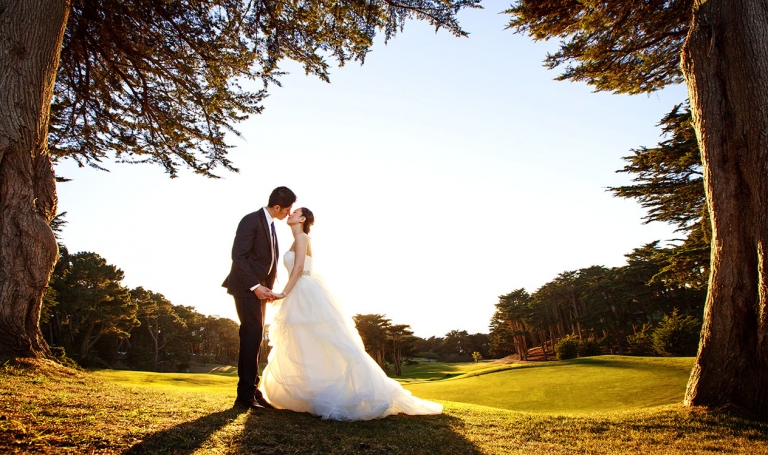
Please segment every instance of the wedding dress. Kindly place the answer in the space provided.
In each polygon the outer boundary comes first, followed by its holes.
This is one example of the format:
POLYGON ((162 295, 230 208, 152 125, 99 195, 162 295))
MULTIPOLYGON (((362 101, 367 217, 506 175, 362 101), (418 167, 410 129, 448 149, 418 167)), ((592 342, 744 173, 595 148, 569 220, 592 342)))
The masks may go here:
MULTIPOLYGON (((312 273, 312 257, 306 256, 303 274, 286 298, 280 302, 269 328, 269 343, 272 348, 259 387, 264 397, 277 408, 309 413, 331 420, 368 420, 400 413, 415 415, 441 414, 442 405, 414 397, 396 381, 389 378, 379 366, 366 352, 361 338, 352 319, 345 316, 320 277, 312 273)), ((295 254, 290 250, 283 259, 289 271, 293 269, 295 254)))

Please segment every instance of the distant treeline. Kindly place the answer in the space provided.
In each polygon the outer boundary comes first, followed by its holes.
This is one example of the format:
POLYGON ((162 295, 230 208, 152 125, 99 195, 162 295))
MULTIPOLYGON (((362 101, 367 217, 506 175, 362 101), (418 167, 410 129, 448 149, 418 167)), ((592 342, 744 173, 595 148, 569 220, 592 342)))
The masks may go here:
POLYGON ((627 266, 611 268, 596 266, 562 273, 530 295, 524 288, 499 297, 491 324, 491 352, 496 355, 517 354, 521 360, 527 360, 531 347, 542 347, 544 357, 556 351, 558 342, 565 340, 580 344, 581 355, 604 353, 652 355, 657 354, 695 355, 706 291, 661 278, 670 249, 659 248, 655 242, 629 253, 627 266), (666 345, 654 343, 654 331, 672 324, 680 326, 676 338, 666 345))
POLYGON ((453 330, 449 332, 443 337, 431 337, 427 339, 414 336, 409 325, 401 324, 392 324, 391 320, 380 314, 358 314, 352 317, 367 351, 384 370, 388 370, 390 363, 393 367, 395 376, 400 376, 402 364, 410 362, 413 357, 451 362, 470 361, 490 357, 490 335, 479 333, 470 336, 467 331, 453 330))
MULTIPOLYGON (((203 315, 190 306, 176 305, 159 293, 139 287, 130 289, 121 284, 125 273, 94 252, 69 253, 66 247, 60 244, 60 257, 53 273, 44 299, 40 325, 47 342, 57 356, 85 367, 116 368, 158 371, 185 371, 193 362, 237 365, 239 350, 239 324, 231 319, 203 315)), ((420 355, 428 358, 452 361, 471 361, 473 352, 482 357, 489 356, 490 343, 488 334, 468 335, 466 331, 451 331, 444 338, 436 337, 425 339, 414 336, 408 325, 394 325, 382 315, 358 315, 354 319, 369 352, 386 371, 393 365, 395 374, 400 374, 402 364, 410 358, 420 355)), ((264 354, 268 353, 268 340, 266 332, 262 347, 264 354)))
POLYGON ((700 156, 690 110, 686 102, 675 107, 659 122, 665 139, 655 147, 632 150, 633 154, 624 158, 628 164, 620 171, 633 175, 633 184, 610 189, 615 196, 637 200, 648 212, 646 222, 658 221, 675 225, 682 238, 672 246, 662 248, 656 241, 627 253, 627 266, 612 268, 597 266, 564 272, 531 294, 522 288, 500 297, 491 324, 492 352, 497 355, 517 353, 522 360, 528 356, 528 348, 542 346, 544 356, 558 347, 577 346, 582 353, 596 352, 695 355, 709 276, 711 227, 706 207, 700 156))
POLYGON ((174 305, 161 294, 140 287, 129 289, 121 284, 125 273, 94 252, 70 254, 66 248, 60 245, 60 257, 52 276, 44 301, 40 325, 46 340, 56 355, 67 357, 86 367, 111 367, 159 371, 184 371, 193 359, 205 363, 236 364, 239 350, 238 323, 229 319, 203 315, 190 306, 174 305))

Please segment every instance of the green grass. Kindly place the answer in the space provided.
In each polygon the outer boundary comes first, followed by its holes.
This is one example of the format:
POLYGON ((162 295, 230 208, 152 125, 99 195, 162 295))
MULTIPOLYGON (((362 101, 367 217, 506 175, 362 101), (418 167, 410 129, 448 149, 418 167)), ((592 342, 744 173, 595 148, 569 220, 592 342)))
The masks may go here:
MULTIPOLYGON (((490 368, 498 367, 498 364, 494 364, 488 361, 484 361, 479 363, 454 363, 432 362, 421 362, 417 365, 413 366, 403 365, 402 373, 402 377, 397 379, 404 384, 426 380, 441 380, 446 378, 459 376, 470 372, 486 370, 490 368)), ((389 374, 394 373, 390 367, 389 374)))
MULTIPOLYGON (((768 454, 768 424, 700 409, 687 409, 678 404, 618 411, 571 415, 545 412, 520 412, 472 404, 444 401, 444 414, 436 416, 394 416, 370 422, 334 422, 288 411, 245 412, 231 408, 231 395, 213 392, 232 376, 203 374, 167 375, 171 380, 159 380, 155 374, 105 371, 94 374, 69 370, 44 362, 0 365, 0 453, 44 453, 259 454, 534 454, 614 454, 639 453, 688 454, 711 453, 768 454), (106 381, 110 377, 122 383, 106 381)), ((579 370, 602 371, 603 379, 625 377, 620 371, 664 371, 684 366, 688 359, 620 359, 606 357, 528 367, 498 366, 494 373, 488 364, 476 367, 444 365, 406 372, 421 383, 410 383, 408 387, 440 387, 482 381, 478 383, 502 396, 513 381, 506 380, 497 387, 491 382, 521 374, 537 374, 540 381, 559 374, 579 381, 595 379, 579 370), (429 381, 444 372, 462 374, 453 378, 429 381)))
MULTIPOLYGON (((427 399, 467 403, 518 411, 556 413, 582 413, 601 412, 681 403, 693 358, 653 358, 610 356, 602 356, 560 362, 502 365, 487 362, 475 363, 453 363, 431 362, 405 367, 402 378, 398 378, 404 386, 418 396, 427 399)), ((199 373, 159 373, 117 370, 101 370, 92 372, 96 377, 125 386, 153 387, 158 389, 234 396, 237 378, 231 371, 225 374, 199 373)))
POLYGON ((648 407, 678 403, 682 401, 693 358, 650 358, 607 356, 601 356, 568 361, 511 365, 471 370, 462 375, 439 381, 405 383, 405 387, 421 398, 476 404, 518 411, 553 413, 589 413, 648 407))
POLYGON ((138 371, 116 370, 98 370, 91 373, 96 377, 114 383, 127 386, 149 387, 166 390, 226 395, 235 395, 237 376, 229 373, 223 374, 199 373, 158 373, 138 371))

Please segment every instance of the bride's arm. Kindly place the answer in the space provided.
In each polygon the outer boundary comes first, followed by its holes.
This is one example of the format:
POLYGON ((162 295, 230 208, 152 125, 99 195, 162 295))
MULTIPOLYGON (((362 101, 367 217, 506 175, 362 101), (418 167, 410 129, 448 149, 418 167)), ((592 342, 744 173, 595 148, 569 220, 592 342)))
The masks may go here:
POLYGON ((306 259, 309 242, 309 236, 305 234, 300 234, 295 240, 294 246, 295 252, 295 256, 293 269, 291 271, 289 279, 281 294, 278 294, 276 298, 280 299, 284 298, 293 288, 304 270, 304 266, 306 259))

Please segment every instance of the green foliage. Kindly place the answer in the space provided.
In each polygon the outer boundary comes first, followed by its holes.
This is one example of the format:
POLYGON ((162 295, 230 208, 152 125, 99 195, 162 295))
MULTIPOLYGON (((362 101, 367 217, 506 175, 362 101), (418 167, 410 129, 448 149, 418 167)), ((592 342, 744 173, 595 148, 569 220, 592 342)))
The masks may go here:
POLYGON ((671 315, 664 315, 663 319, 653 333, 653 346, 657 353, 661 355, 672 356, 690 356, 696 354, 698 347, 701 328, 701 322, 692 316, 679 314, 675 309, 671 315))
POLYGON ((653 344, 653 335, 654 329, 652 324, 648 323, 643 325, 640 331, 639 331, 634 334, 627 336, 627 343, 633 355, 645 356, 655 354, 655 350, 653 344))
POLYGON ((601 340, 603 347, 612 352, 624 353, 626 337, 635 332, 634 328, 675 309, 684 310, 696 314, 703 311, 704 291, 686 283, 666 278, 658 278, 670 263, 671 249, 659 247, 656 241, 627 253, 627 266, 610 268, 596 266, 563 272, 530 295, 521 289, 501 298, 491 322, 491 336, 494 348, 506 352, 517 352, 523 361, 526 346, 539 346, 574 333, 582 339, 601 340))
POLYGON ((564 360, 573 359, 577 357, 578 353, 579 341, 575 336, 569 335, 559 340, 555 345, 554 350, 558 360, 564 360))
POLYGON ((387 344, 389 349, 386 354, 386 359, 393 364, 395 371, 395 375, 399 377, 402 373, 402 363, 406 357, 410 357, 416 354, 415 346, 416 337, 414 337, 409 325, 403 324, 396 324, 394 325, 389 325, 386 329, 387 344))
POLYGON ((85 252, 70 255, 64 248, 51 280, 51 287, 56 291, 55 306, 48 305, 48 311, 51 311, 63 345, 71 348, 73 355, 79 362, 86 361, 96 343, 106 335, 127 336, 130 329, 137 323, 136 317, 137 305, 131 301, 129 292, 121 283, 124 275, 122 271, 95 253, 85 252))
POLYGON ((516 352, 523 361, 527 352, 527 339, 529 335, 529 326, 535 317, 531 309, 532 297, 525 289, 521 288, 499 297, 499 301, 496 305, 496 310, 491 319, 490 326, 491 330, 490 337, 490 350, 493 354, 502 357, 516 352))
POLYGON ((475 351, 475 352, 472 353, 472 357, 475 363, 476 363, 483 359, 483 358, 480 352, 475 351))
POLYGON ((357 330, 361 337, 367 353, 384 369, 385 355, 388 350, 387 337, 387 329, 391 324, 391 320, 380 314, 355 314, 353 318, 357 330))
POLYGON ((635 154, 622 158, 629 163, 619 172, 632 174, 634 184, 610 189, 616 196, 637 199, 649 212, 645 218, 646 222, 659 221, 677 225, 680 230, 690 230, 692 225, 700 221, 706 208, 703 180, 701 157, 689 107, 687 102, 675 106, 659 123, 663 135, 666 139, 653 148, 642 147, 631 151, 635 154))
POLYGON ((679 55, 690 25, 693 0, 650 1, 642 0, 610 1, 517 0, 504 12, 512 16, 508 27, 516 33, 526 33, 535 40, 562 39, 559 51, 546 57, 546 66, 552 69, 565 64, 565 70, 557 79, 587 82, 600 91, 635 94, 658 90, 668 84, 676 84, 683 81, 679 65, 679 55))
POLYGON ((466 330, 452 330, 445 334, 443 342, 443 352, 447 355, 453 355, 457 360, 460 359, 469 360, 470 357, 469 334, 466 330))
POLYGON ((586 339, 579 340, 577 348, 577 353, 579 357, 584 357, 601 355, 602 351, 601 347, 602 343, 594 338, 588 338, 586 339))
POLYGON ((252 114, 260 113, 268 84, 279 85, 280 62, 286 58, 302 63, 306 72, 327 81, 330 66, 325 58, 333 56, 341 66, 351 59, 363 62, 378 30, 390 40, 408 19, 420 19, 457 36, 466 36, 455 18, 460 9, 480 7, 478 0, 404 0, 400 2, 343 0, 331 2, 291 2, 280 0, 266 2, 169 0, 106 0, 98 1, 74 0, 71 6, 64 36, 51 111, 49 144, 53 159, 68 158, 99 168, 101 160, 113 154, 118 162, 157 163, 174 177, 180 167, 187 166, 197 173, 213 177, 216 166, 235 171, 227 156, 226 133, 239 134, 232 127, 252 114), (263 88, 253 92, 248 81, 258 81, 263 88))
MULTIPOLYGON (((221 364, 237 363, 239 346, 238 325, 235 321, 202 315, 190 307, 173 304, 162 295, 139 287, 130 291, 121 284, 123 272, 96 254, 84 252, 70 255, 64 245, 60 245, 60 258, 54 269, 44 301, 40 324, 42 333, 54 352, 69 352, 81 365, 96 368, 112 367, 172 371, 185 370, 193 359, 205 358, 221 364)), ((59 361, 68 366, 72 361, 63 356, 59 361)))
POLYGON ((80 369, 80 365, 76 362, 67 356, 65 348, 60 346, 50 346, 51 353, 54 355, 55 361, 68 368, 75 369, 75 370, 80 369))
POLYGON ((98 357, 89 355, 85 357, 78 359, 78 363, 81 367, 91 369, 106 369, 110 367, 105 361, 98 357))
POLYGON ((671 281, 696 290, 704 290, 708 281, 709 271, 711 227, 706 205, 700 153, 689 107, 686 103, 675 106, 661 121, 662 134, 667 138, 652 149, 644 147, 633 151, 634 155, 623 158, 630 163, 619 172, 634 174, 633 185, 611 188, 615 196, 635 199, 648 210, 645 222, 660 221, 676 225, 678 230, 688 234, 682 244, 663 251, 663 267, 653 279, 671 281))
POLYGON ((430 360, 436 360, 439 358, 437 354, 431 351, 427 351, 429 352, 420 352, 418 355, 419 357, 430 360))

